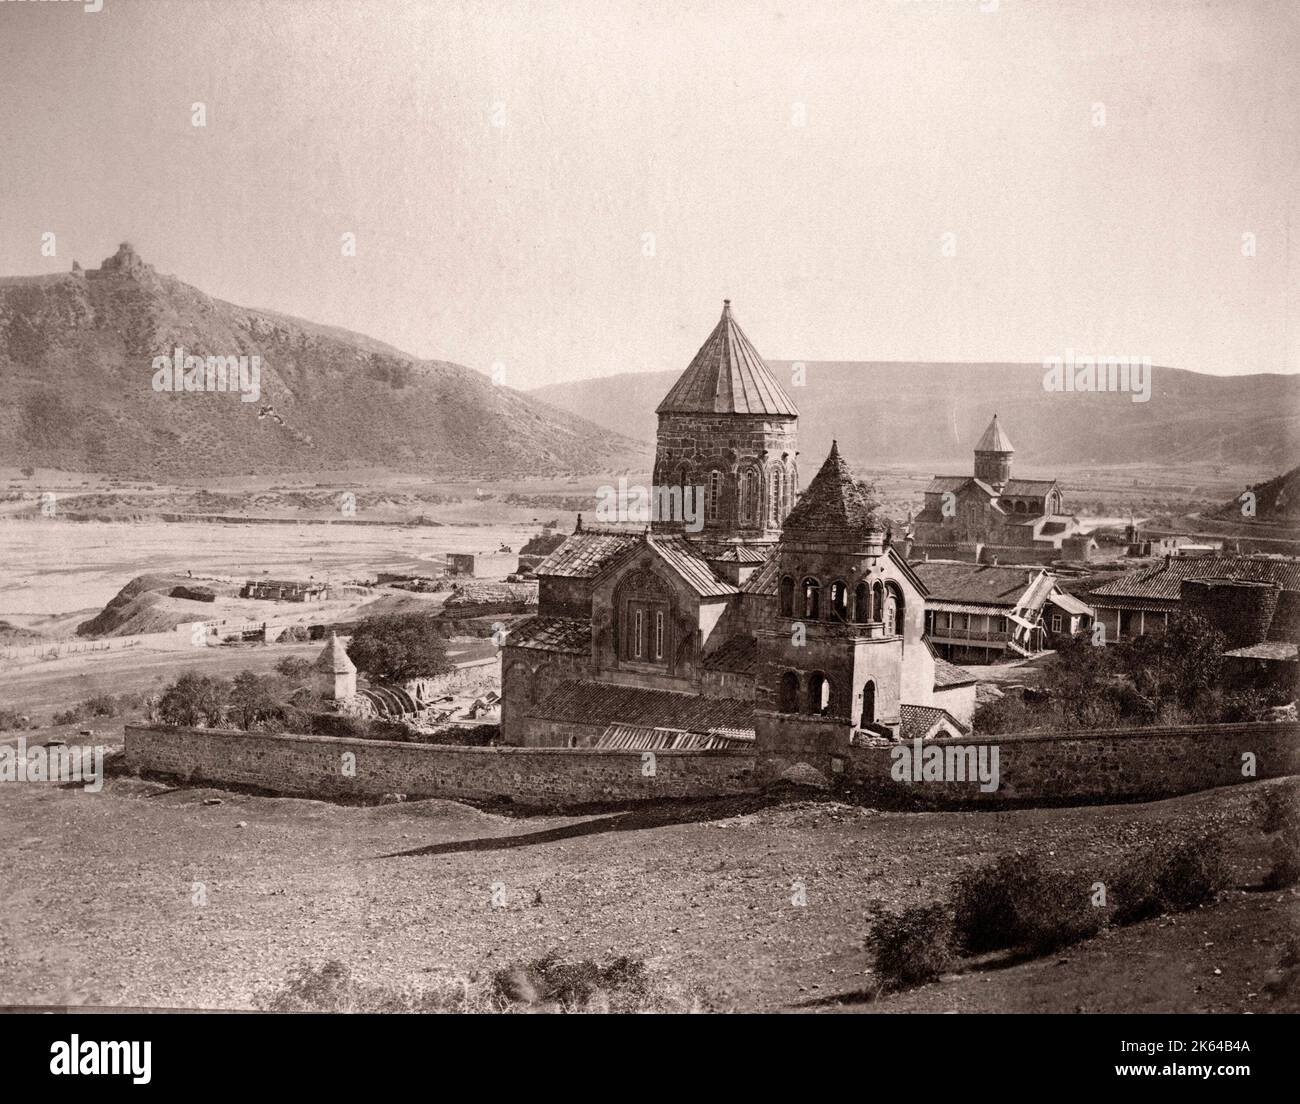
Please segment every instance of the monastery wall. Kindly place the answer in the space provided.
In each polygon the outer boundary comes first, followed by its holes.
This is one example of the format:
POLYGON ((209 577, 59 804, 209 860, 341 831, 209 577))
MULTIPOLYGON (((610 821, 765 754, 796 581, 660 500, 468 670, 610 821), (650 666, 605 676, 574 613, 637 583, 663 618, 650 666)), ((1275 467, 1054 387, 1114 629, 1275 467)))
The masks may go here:
MULTIPOLYGON (((507 798, 522 806, 537 808, 747 793, 799 759, 815 761, 822 742, 810 739, 808 748, 787 762, 775 757, 756 772, 754 754, 748 750, 654 751, 654 775, 645 774, 644 752, 586 748, 459 747, 326 737, 132 725, 126 727, 126 760, 130 769, 178 777, 194 783, 241 784, 287 794, 322 797, 377 797, 388 793, 485 801, 507 798), (355 776, 344 774, 344 755, 355 756, 355 776)), ((1300 723, 1288 722, 1114 730, 1056 735, 1015 735, 934 741, 924 747, 985 749, 985 762, 997 748, 999 789, 985 794, 976 782, 899 782, 890 777, 894 761, 890 747, 841 747, 816 766, 870 800, 952 807, 1002 803, 1069 804, 1155 799, 1266 778, 1300 774, 1300 723), (1246 754, 1253 756, 1254 776, 1243 773, 1246 754)))

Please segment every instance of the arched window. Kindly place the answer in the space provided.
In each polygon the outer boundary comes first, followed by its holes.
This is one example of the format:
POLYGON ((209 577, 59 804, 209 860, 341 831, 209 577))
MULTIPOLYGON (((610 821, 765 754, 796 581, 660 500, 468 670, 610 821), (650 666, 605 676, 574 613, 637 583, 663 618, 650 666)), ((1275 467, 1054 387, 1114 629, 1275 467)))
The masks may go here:
POLYGON ((1028 511, 1025 502, 1021 500, 1016 500, 1014 507, 1014 512, 1018 514, 1024 514, 1028 511))
POLYGON ((847 585, 842 581, 837 580, 832 583, 830 592, 831 604, 831 613, 833 618, 842 622, 848 621, 849 617, 847 585))
POLYGON ((808 702, 809 712, 819 716, 829 714, 831 689, 829 681, 823 672, 814 672, 809 678, 809 697, 808 702))
POLYGON ((808 577, 803 580, 802 589, 802 616, 808 619, 815 620, 820 617, 819 596, 820 589, 818 579, 808 577))
POLYGON ((783 519, 782 511, 783 493, 783 474, 780 468, 776 468, 771 472, 770 481, 770 489, 768 505, 769 524, 773 527, 778 526, 783 519))
POLYGON ((867 727, 875 722, 875 703, 876 687, 874 681, 868 681, 863 690, 863 700, 860 727, 867 727))
POLYGON ((868 584, 864 581, 858 583, 855 589, 854 606, 854 615, 853 620, 858 623, 864 623, 870 621, 870 601, 868 584))
POLYGON ((778 707, 781 713, 798 713, 799 683, 799 678, 796 672, 788 671, 782 675, 780 683, 780 693, 778 707))
POLYGON ((891 583, 887 589, 886 606, 884 617, 885 625, 885 631, 887 635, 904 634, 904 600, 901 590, 891 583))
POLYGON ((794 598, 795 582, 792 576, 786 575, 781 578, 780 589, 780 612, 782 616, 794 617, 794 598))
POLYGON ((740 486, 741 500, 741 509, 740 514, 742 525, 757 525, 761 520, 761 485, 759 473, 756 469, 750 468, 743 473, 740 486))
POLYGON ((706 494, 705 512, 706 520, 715 521, 721 517, 723 476, 719 470, 714 470, 709 473, 708 478, 706 494))
POLYGON ((872 610, 871 619, 876 622, 882 621, 884 608, 884 591, 883 584, 878 581, 872 586, 872 610))

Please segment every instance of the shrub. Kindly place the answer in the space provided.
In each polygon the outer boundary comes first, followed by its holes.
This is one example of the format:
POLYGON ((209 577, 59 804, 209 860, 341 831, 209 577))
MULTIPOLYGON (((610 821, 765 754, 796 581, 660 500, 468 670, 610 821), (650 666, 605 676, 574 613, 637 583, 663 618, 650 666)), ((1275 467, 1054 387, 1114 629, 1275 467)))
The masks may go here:
POLYGON ((1269 786, 1259 797, 1256 807, 1259 818, 1259 828, 1262 833, 1269 834, 1300 825, 1300 790, 1289 784, 1269 786))
POLYGON ((29 718, 14 711, 0 709, 0 731, 20 730, 29 726, 29 718))
POLYGON ((1285 889, 1300 883, 1300 826, 1291 825, 1280 832, 1273 844, 1272 857, 1272 865, 1264 880, 1265 888, 1271 890, 1285 889))
POLYGON ((455 1013, 509 1012, 536 1006, 558 1011, 665 1012, 695 1011, 702 1007, 698 996, 690 992, 679 993, 676 988, 650 974, 641 960, 623 956, 603 965, 590 959, 564 963, 554 951, 530 962, 518 962, 485 976, 444 980, 422 989, 375 985, 355 980, 348 965, 335 960, 319 965, 302 964, 293 969, 283 986, 258 994, 254 1006, 267 1012, 455 1013))
POLYGON ((904 989, 936 980, 953 961, 953 922, 946 906, 941 903, 911 907, 898 914, 887 914, 877 922, 868 943, 873 953, 874 971, 886 990, 904 989))
POLYGON ((302 683, 307 681, 311 676, 313 664, 305 658, 294 656, 287 656, 282 658, 277 662, 275 670, 281 675, 295 683, 302 683))
POLYGON ((1118 924, 1127 924, 1171 912, 1187 911, 1213 901, 1230 880, 1222 838, 1216 834, 1207 835, 1183 841, 1165 852, 1142 852, 1127 860, 1111 881, 1112 921, 1118 924))
POLYGON ((225 681, 201 675, 194 671, 187 671, 180 676, 164 692, 156 708, 158 718, 165 724, 183 726, 220 726, 225 718, 230 687, 225 681))
POLYGON ((1087 938, 1099 931, 1105 917, 1091 905, 1090 895, 1077 876, 1045 870, 1038 855, 1013 853, 959 877, 952 890, 954 926, 962 947, 971 954, 1010 948, 1044 953, 1087 938))

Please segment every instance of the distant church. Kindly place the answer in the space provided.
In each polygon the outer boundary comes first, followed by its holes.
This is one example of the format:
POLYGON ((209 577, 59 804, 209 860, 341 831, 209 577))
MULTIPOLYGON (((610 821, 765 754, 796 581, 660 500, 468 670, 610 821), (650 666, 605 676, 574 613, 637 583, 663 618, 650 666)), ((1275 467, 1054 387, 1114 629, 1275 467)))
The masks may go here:
POLYGON ((1013 478, 1010 470, 1014 448, 995 415, 974 449, 974 475, 935 476, 925 490, 923 510, 913 520, 909 555, 913 562, 924 559, 952 559, 986 563, 1048 562, 1055 559, 1087 560, 1096 549, 1095 542, 1080 533, 1079 518, 1065 512, 1063 490, 1056 480, 1013 478))
POLYGON ((538 567, 539 613, 511 629, 502 650, 502 731, 505 743, 528 746, 654 748, 756 747, 760 771, 774 774, 802 763, 831 774, 838 755, 853 743, 966 734, 974 707, 974 676, 936 657, 924 633, 925 587, 890 541, 872 487, 854 479, 835 445, 800 498, 795 406, 735 321, 727 301, 719 323, 658 408, 655 485, 703 488, 703 526, 695 533, 669 518, 637 530, 579 528, 538 567))

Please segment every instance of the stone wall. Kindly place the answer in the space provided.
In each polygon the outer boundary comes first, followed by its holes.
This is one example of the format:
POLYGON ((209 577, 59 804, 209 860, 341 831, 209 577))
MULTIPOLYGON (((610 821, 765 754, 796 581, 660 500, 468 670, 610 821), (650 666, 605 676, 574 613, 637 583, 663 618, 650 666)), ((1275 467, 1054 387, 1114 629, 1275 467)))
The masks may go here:
POLYGON ((388 793, 485 801, 507 798, 522 806, 540 808, 745 793, 802 761, 882 804, 961 806, 1001 803, 1070 804, 1156 799, 1264 778, 1300 774, 1300 725, 1295 722, 1113 730, 1067 735, 1015 735, 932 741, 923 747, 998 750, 999 787, 985 794, 976 782, 898 782, 891 777, 891 747, 849 747, 842 727, 827 719, 801 718, 807 743, 787 760, 757 762, 751 750, 654 751, 654 776, 643 774, 643 752, 592 748, 451 747, 323 737, 132 725, 126 727, 126 760, 131 769, 178 777, 193 782, 246 785, 281 793, 323 797, 376 797, 388 793), (355 778, 343 774, 344 754, 355 755, 355 778), (1243 754, 1254 755, 1255 775, 1243 774, 1243 754))
POLYGON ((973 782, 941 782, 899 783, 890 776, 895 761, 890 748, 852 747, 840 765, 830 764, 830 772, 871 793, 943 806, 1006 802, 1064 804, 1157 799, 1265 778, 1300 774, 1300 723, 1280 723, 1137 728, 1055 735, 1012 735, 934 741, 924 747, 998 748, 998 790, 985 793, 973 782), (1243 774, 1246 753, 1253 755, 1254 775, 1243 774))
POLYGON ((753 753, 746 751, 654 751, 654 774, 647 776, 643 752, 607 749, 459 747, 297 735, 253 734, 235 731, 132 725, 125 728, 126 760, 130 769, 178 777, 191 782, 246 785, 284 794, 321 797, 378 797, 388 793, 485 801, 507 799, 524 806, 549 807, 742 793, 752 790, 753 753), (345 774, 345 754, 355 756, 355 774, 345 774))

